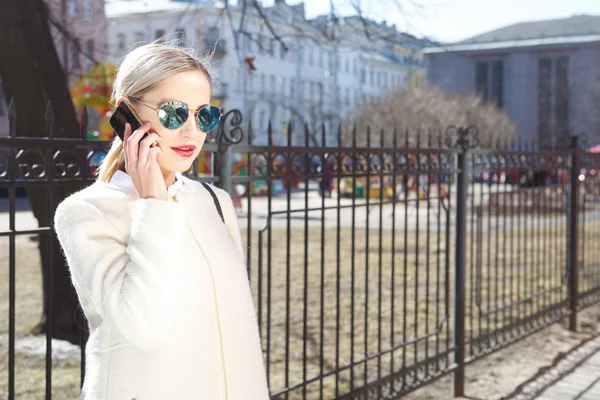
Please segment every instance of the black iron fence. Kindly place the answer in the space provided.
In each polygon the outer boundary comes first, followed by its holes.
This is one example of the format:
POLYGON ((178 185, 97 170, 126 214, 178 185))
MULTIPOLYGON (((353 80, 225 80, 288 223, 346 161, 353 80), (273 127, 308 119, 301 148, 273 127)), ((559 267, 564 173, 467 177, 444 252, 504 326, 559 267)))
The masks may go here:
MULTIPOLYGON (((188 175, 197 179, 211 181, 232 192, 247 250, 248 272, 257 311, 271 396, 277 399, 394 399, 451 372, 455 377, 455 395, 464 395, 465 364, 503 347, 568 316, 571 330, 577 328, 576 311, 600 300, 600 215, 598 175, 600 156, 582 151, 576 140, 564 149, 541 150, 515 142, 481 146, 474 127, 451 127, 439 135, 429 133, 414 140, 407 133, 336 132, 337 146, 317 147, 309 143, 332 143, 324 129, 312 138, 306 129, 300 132, 287 127, 287 145, 273 146, 275 134, 270 126, 263 145, 255 145, 251 125, 243 130, 240 112, 231 111, 188 175)), ((25 334, 14 317, 23 310, 17 290, 17 237, 36 234, 49 251, 42 254, 46 303, 53 299, 52 250, 51 212, 36 229, 16 229, 17 188, 45 188, 47 210, 54 210, 57 187, 74 183, 85 185, 94 182, 93 171, 109 143, 51 137, 52 112, 49 107, 47 136, 38 139, 14 137, 15 127, 11 122, 11 137, 0 139, 0 187, 7 190, 8 227, 0 235, 8 255, 8 292, 0 292, 3 302, 8 302, 8 338, 5 387, 11 400, 24 390, 46 391, 46 398, 63 393, 52 386, 52 341, 46 341, 46 357, 35 357, 15 351, 15 344, 25 334), (20 385, 20 358, 38 370, 39 382, 20 385)), ((82 368, 69 378, 79 386, 84 373, 82 368)), ((53 320, 53 306, 46 304, 47 322, 53 320)), ((46 323, 47 338, 52 337, 53 323, 46 323)), ((12 122, 16 111, 11 105, 10 112, 12 122)))

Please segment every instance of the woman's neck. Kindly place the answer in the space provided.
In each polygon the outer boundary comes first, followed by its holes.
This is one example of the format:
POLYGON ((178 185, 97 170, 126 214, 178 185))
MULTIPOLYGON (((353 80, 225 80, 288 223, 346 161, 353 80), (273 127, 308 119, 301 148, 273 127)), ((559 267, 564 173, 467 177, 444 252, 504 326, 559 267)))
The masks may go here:
POLYGON ((166 187, 168 188, 170 186, 175 183, 176 179, 175 173, 173 172, 168 172, 162 171, 166 187))

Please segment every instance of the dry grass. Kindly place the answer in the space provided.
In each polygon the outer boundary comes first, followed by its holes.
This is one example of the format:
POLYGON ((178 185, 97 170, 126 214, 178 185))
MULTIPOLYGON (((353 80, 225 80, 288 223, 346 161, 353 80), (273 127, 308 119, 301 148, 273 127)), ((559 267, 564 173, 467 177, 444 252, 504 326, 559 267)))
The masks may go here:
MULTIPOLYGON (((257 312, 261 313, 261 330, 266 358, 269 349, 270 386, 273 393, 286 388, 286 368, 290 387, 354 361, 354 387, 362 386, 365 381, 370 382, 377 380, 379 363, 382 377, 399 370, 404 362, 408 365, 444 350, 452 335, 453 317, 443 325, 446 301, 452 302, 454 271, 446 266, 447 243, 450 251, 450 267, 453 263, 454 239, 451 231, 447 241, 445 232, 436 230, 437 222, 432 216, 430 232, 424 224, 419 232, 397 230, 393 244, 391 231, 356 229, 352 245, 352 229, 342 228, 339 237, 335 228, 291 229, 289 237, 284 227, 271 230, 270 280, 267 248, 268 232, 263 233, 262 271, 259 278, 259 258, 258 231, 252 233, 251 278, 257 312), (437 325, 442 327, 437 335, 362 363, 357 361, 417 337, 435 333, 437 325), (262 286, 262 296, 259 304, 259 281, 262 286), (305 253, 305 234, 309 244, 305 253), (269 309, 267 293, 271 293, 269 309)), ((482 309, 482 333, 541 307, 565 294, 565 285, 561 278, 566 252, 566 226, 558 224, 517 229, 515 225, 500 230, 488 229, 488 221, 484 219, 479 244, 476 232, 469 234, 467 253, 467 332, 479 333, 478 309, 482 309), (513 302, 528 299, 520 309, 510 308, 500 312, 485 313, 513 302), (540 292, 546 293, 536 298, 530 295, 540 292)), ((17 337, 23 337, 38 320, 41 310, 41 279, 36 244, 20 237, 17 244, 17 337)), ((17 399, 43 399, 45 381, 44 358, 18 353, 16 371, 17 399)), ((79 363, 75 361, 55 361, 53 365, 53 398, 75 399, 79 392, 79 363)), ((596 244, 600 238, 600 222, 585 222, 585 242, 580 251, 589 260, 600 259, 596 244)), ((334 374, 306 386, 307 398, 318 398, 322 381, 324 398, 334 398, 336 378, 334 374)), ((8 316, 8 268, 1 268, 0 279, 4 283, 0 290, 0 313, 8 316)), ((0 349, 0 393, 7 393, 8 350, 3 345, 0 349)), ((598 266, 584 264, 583 287, 598 286, 598 266)), ((350 369, 346 369, 337 376, 340 394, 351 386, 350 369)), ((8 249, 4 240, 0 246, 3 265, 8 265, 8 249)), ((8 331, 8 322, 4 318, 0 320, 0 334, 8 331)), ((290 399, 301 398, 302 388, 290 394, 290 399)))

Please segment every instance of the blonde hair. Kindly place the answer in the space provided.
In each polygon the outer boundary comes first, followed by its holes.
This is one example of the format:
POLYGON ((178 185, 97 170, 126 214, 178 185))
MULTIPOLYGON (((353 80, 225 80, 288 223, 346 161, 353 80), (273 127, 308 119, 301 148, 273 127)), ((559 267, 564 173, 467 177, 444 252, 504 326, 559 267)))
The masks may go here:
MULTIPOLYGON (((211 99, 213 89, 210 75, 205 66, 206 60, 200 60, 190 48, 183 48, 176 44, 168 44, 156 42, 138 47, 127 55, 118 69, 113 87, 111 102, 115 105, 120 97, 127 97, 135 99, 139 99, 163 80, 178 73, 197 70, 203 73, 207 78, 211 86, 211 99)), ((125 171, 125 161, 122 140, 116 135, 110 149, 104 158, 96 172, 98 181, 109 182, 115 173, 119 170, 125 171)))

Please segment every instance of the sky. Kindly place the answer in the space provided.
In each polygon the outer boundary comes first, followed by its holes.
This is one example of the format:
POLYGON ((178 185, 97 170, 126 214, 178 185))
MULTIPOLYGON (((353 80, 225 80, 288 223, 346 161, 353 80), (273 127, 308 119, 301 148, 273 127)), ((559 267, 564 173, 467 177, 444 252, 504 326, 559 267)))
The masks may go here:
MULTIPOLYGON (((578 14, 593 14, 600 15, 600 0, 361 0, 364 8, 370 16, 379 21, 387 20, 389 24, 396 24, 399 29, 420 37, 426 37, 443 42, 454 42, 505 26, 525 21, 563 18, 578 14), (403 13, 399 11, 398 3, 403 7, 403 13)), ((307 18, 329 13, 329 0, 303 0, 306 5, 307 18)), ((351 0, 332 0, 340 15, 353 15, 353 10, 349 5, 351 0)), ((287 0, 288 4, 298 4, 301 0, 287 0)), ((274 0, 266 0, 262 3, 268 5, 274 0)))

